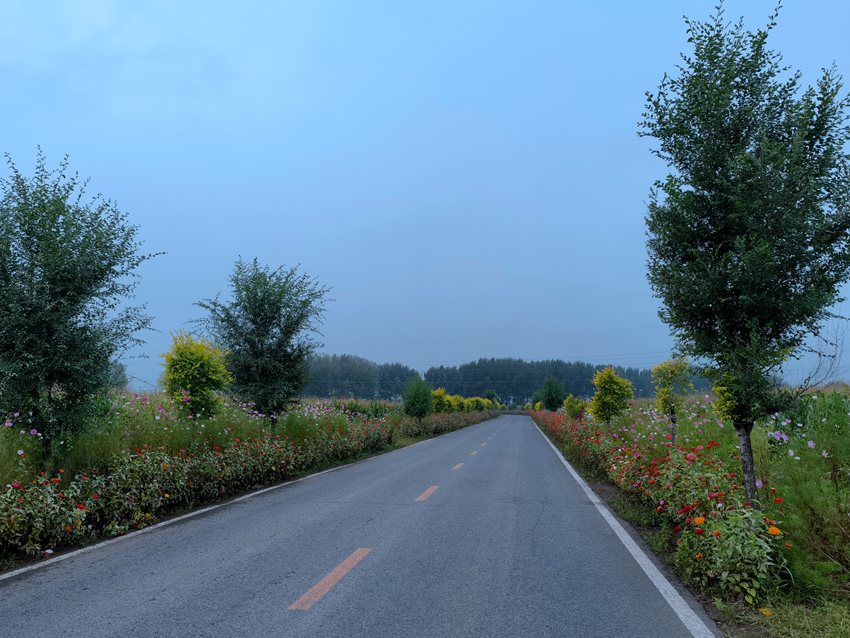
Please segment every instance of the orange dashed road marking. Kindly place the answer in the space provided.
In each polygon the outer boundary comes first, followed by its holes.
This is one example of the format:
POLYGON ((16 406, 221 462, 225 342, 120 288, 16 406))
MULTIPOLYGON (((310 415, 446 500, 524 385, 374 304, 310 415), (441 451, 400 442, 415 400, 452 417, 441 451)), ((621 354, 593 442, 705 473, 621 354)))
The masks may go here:
POLYGON ((326 594, 355 566, 370 553, 371 548, 358 548, 341 563, 309 590, 305 594, 289 607, 290 610, 308 610, 326 594))
POLYGON ((477 455, 478 451, 476 450, 473 451, 469 454, 472 456, 473 456, 477 455))
POLYGON ((464 463, 458 463, 451 469, 454 470, 452 471, 461 469, 464 465, 464 463))
POLYGON ((437 490, 439 486, 433 485, 428 488, 421 494, 416 498, 416 502, 422 502, 426 500, 437 490))

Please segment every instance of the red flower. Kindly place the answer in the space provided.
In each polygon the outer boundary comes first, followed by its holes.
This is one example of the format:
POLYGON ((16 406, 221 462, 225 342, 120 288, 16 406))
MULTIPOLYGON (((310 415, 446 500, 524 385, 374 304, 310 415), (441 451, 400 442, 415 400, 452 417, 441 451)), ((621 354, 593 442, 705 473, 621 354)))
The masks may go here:
POLYGON ((681 527, 680 525, 676 525, 673 529, 673 533, 679 533, 681 529, 681 527))
POLYGON ((13 489, 21 489, 21 487, 22 487, 20 483, 16 481, 14 481, 10 484, 13 489))
POLYGON ((77 509, 84 510, 86 509, 84 504, 78 503, 76 506, 77 509))
POLYGON ((99 500, 100 498, 99 494, 95 492, 93 492, 91 496, 91 498, 95 500, 99 500))
POLYGON ((774 503, 782 503, 783 499, 781 497, 778 497, 774 498, 774 503))
POLYGON ((705 533, 704 532, 705 530, 701 528, 697 528, 694 530, 697 535, 701 535, 705 533))

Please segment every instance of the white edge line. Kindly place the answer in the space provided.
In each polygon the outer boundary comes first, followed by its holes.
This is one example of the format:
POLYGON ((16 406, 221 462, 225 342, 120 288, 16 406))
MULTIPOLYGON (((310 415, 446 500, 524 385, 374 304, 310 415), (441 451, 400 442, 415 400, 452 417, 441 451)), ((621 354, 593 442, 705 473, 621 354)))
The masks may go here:
POLYGON ((589 499, 657 589, 691 634, 696 638, 715 638, 716 635, 693 610, 669 581, 658 569, 620 524, 613 515, 576 471, 545 433, 535 424, 536 429, 546 441, 573 478, 578 483, 589 499))
MULTIPOLYGON (((315 477, 378 458, 381 454, 372 456, 296 479, 287 481, 229 499, 223 502, 191 511, 187 513, 124 535, 113 538, 63 554, 36 564, 26 566, 0 575, 0 581, 10 579, 28 572, 54 565, 65 560, 88 553, 117 542, 136 537, 219 508, 275 490, 290 486, 315 477)), ((396 450, 391 450, 390 452, 403 450, 431 439, 427 439, 396 450)))

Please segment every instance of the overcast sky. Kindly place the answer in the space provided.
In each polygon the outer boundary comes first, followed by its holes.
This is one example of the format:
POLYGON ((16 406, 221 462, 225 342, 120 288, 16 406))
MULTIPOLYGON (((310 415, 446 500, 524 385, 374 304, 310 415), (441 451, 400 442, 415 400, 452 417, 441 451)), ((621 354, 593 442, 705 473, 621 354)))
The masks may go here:
MULTIPOLYGON (((39 144, 53 167, 67 153, 73 168, 126 211, 139 228, 145 251, 166 253, 143 265, 137 297, 155 318, 141 359, 126 360, 132 376, 155 384, 171 334, 202 314, 192 303, 225 292, 236 257, 256 258, 272 267, 297 265, 333 290, 324 325, 324 352, 357 354, 379 362, 401 362, 420 369, 488 357, 555 358, 648 367, 669 356, 672 343, 645 278, 645 204, 651 183, 665 174, 665 166, 650 154, 651 141, 636 136, 645 96, 688 48, 682 17, 708 18, 715 2, 690 0, 645 2, 481 1, 140 2, 0 0, 0 146, 29 174, 39 144)), ((833 63, 850 75, 850 4, 840 0, 788 0, 769 43, 812 84, 823 66, 833 63)), ((726 14, 756 28, 765 25, 775 0, 728 1, 726 14)))

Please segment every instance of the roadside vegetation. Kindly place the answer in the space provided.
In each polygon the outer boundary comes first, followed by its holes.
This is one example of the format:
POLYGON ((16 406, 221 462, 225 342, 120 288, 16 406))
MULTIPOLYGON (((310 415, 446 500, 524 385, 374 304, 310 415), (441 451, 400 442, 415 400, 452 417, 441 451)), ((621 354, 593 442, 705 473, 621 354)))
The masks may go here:
POLYGON ((491 418, 496 413, 486 410, 434 414, 418 419, 406 416, 398 403, 306 400, 292 407, 273 424, 251 403, 241 403, 230 397, 215 396, 217 405, 212 415, 201 419, 190 411, 192 395, 173 396, 167 393, 137 394, 115 393, 107 414, 87 428, 57 441, 49 456, 43 456, 41 438, 31 419, 13 412, 0 429, 0 547, 0 560, 7 565, 26 556, 49 558, 55 550, 121 534, 153 524, 163 516, 444 433, 491 418))
POLYGON ((535 421, 591 480, 605 480, 617 486, 625 494, 616 508, 620 514, 650 530, 647 540, 652 548, 668 558, 684 581, 741 623, 759 624, 776 636, 845 635, 850 617, 850 439, 850 389, 842 386, 803 395, 783 412, 772 414, 756 423, 752 435, 759 500, 763 508, 758 510, 748 496, 742 480, 738 434, 732 424, 719 413, 713 395, 693 395, 677 400, 676 425, 670 419, 669 398, 662 402, 639 399, 611 419, 610 426, 586 412, 532 412, 535 421))

